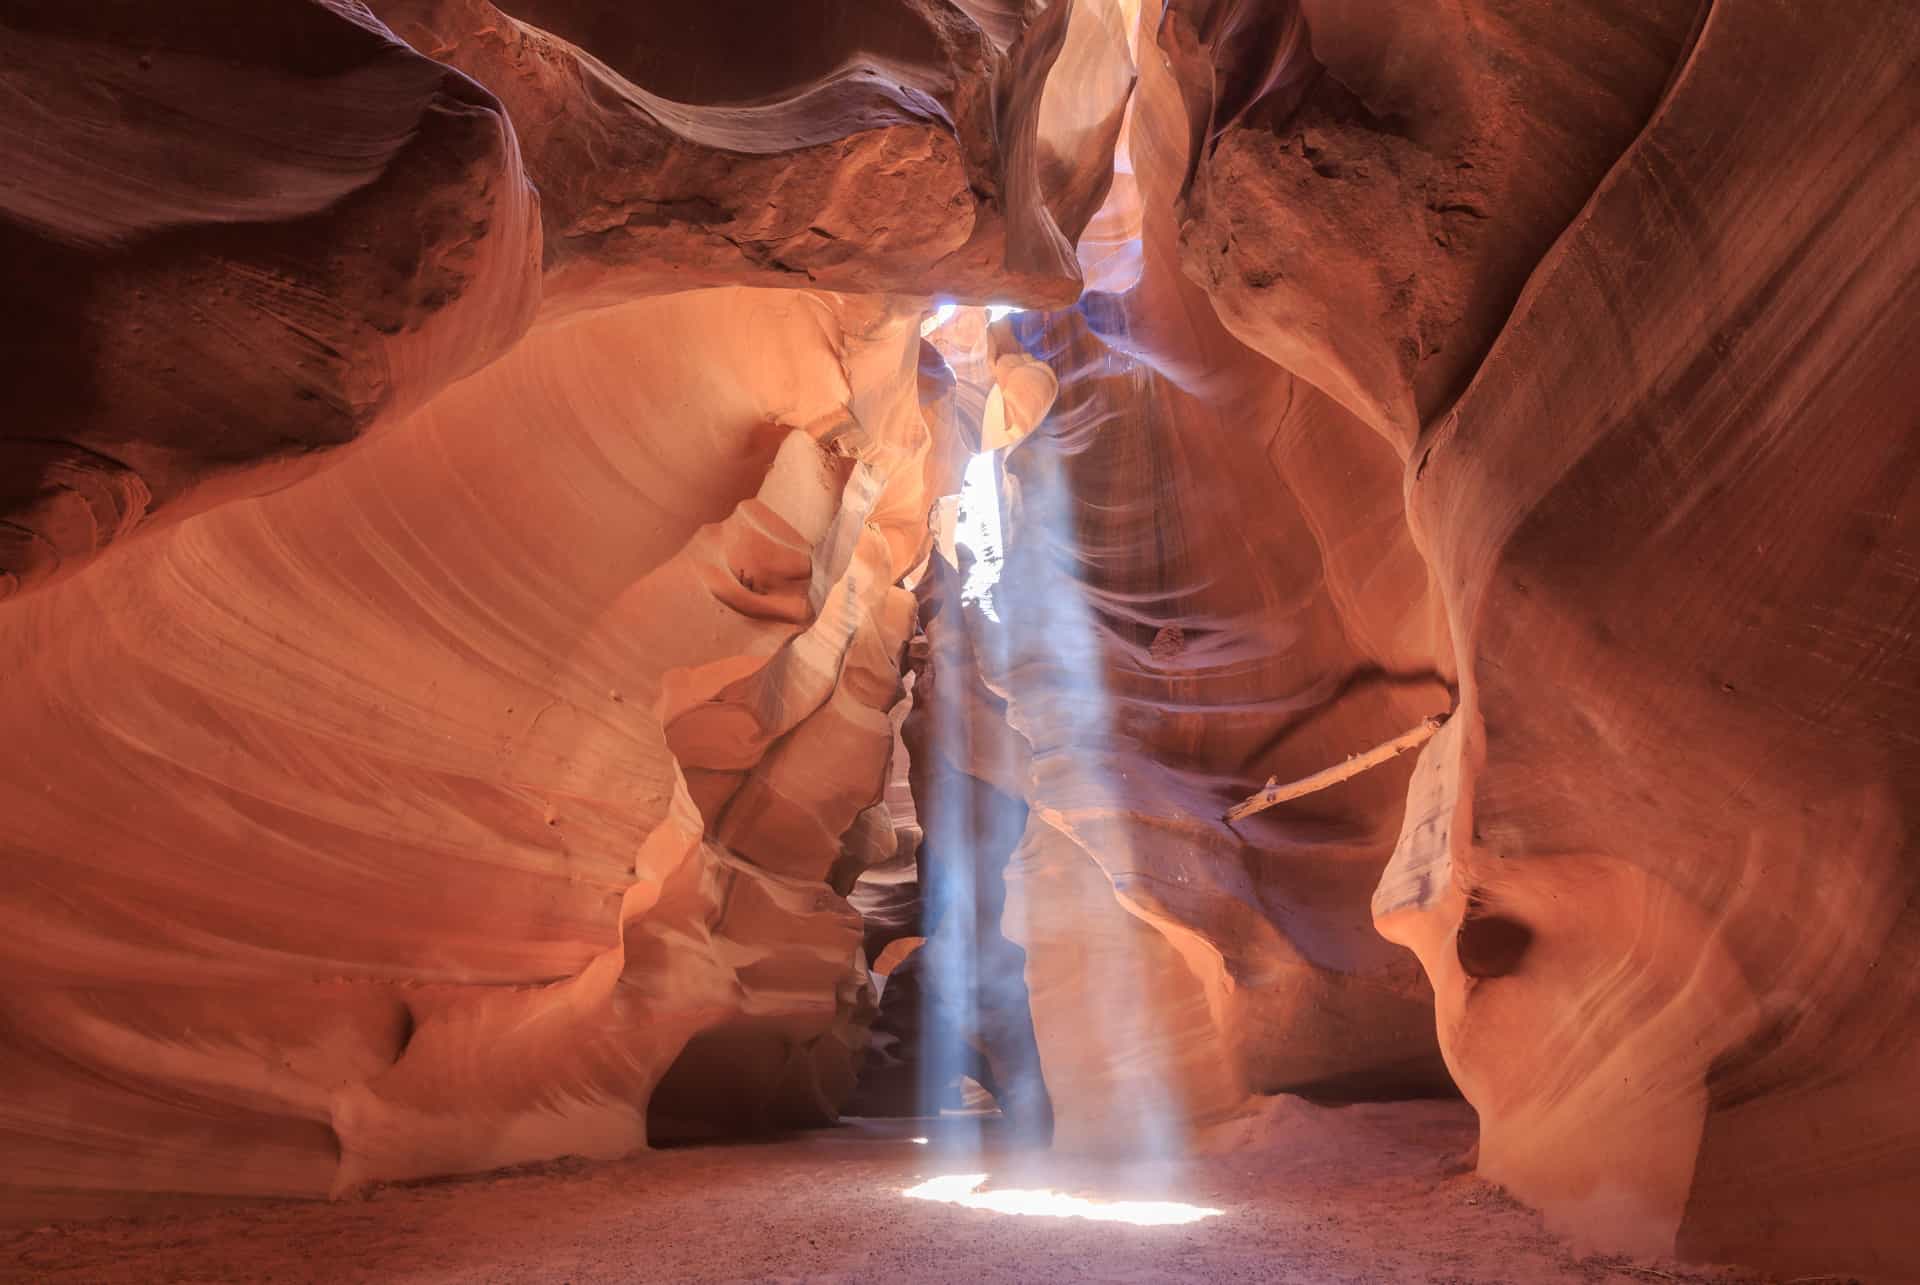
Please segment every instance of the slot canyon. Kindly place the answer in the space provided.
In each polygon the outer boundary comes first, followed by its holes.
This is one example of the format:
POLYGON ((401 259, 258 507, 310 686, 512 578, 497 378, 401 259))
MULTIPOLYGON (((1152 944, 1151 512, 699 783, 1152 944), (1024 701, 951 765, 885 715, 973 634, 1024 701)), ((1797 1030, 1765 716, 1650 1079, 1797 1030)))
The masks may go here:
POLYGON ((1920 1282, 1920 5, 1871 0, 0 0, 0 1280, 78 1282, 1151 1281, 1920 1282))

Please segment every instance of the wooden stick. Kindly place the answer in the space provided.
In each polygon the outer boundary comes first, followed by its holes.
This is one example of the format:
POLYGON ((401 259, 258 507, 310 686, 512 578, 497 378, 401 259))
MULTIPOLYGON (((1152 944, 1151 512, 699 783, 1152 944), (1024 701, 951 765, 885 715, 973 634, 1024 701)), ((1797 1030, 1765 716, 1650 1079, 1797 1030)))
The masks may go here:
POLYGON ((1261 790, 1224 813, 1226 821, 1236 821, 1281 803, 1325 789, 1390 760, 1404 752, 1424 744, 1445 724, 1449 714, 1428 716, 1421 724, 1378 746, 1347 758, 1343 762, 1286 785, 1281 785, 1272 777, 1261 790))

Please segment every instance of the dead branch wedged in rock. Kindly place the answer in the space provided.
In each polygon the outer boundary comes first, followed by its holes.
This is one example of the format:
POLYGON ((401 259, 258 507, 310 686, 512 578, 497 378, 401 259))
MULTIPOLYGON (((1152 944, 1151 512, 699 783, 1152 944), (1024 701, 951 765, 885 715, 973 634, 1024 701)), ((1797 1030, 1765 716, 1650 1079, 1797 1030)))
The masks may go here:
POLYGON ((1272 777, 1262 789, 1227 811, 1223 816, 1228 822, 1236 821, 1284 802, 1323 790, 1388 761, 1406 751, 1424 744, 1445 724, 1449 714, 1427 716, 1420 724, 1388 741, 1304 778, 1282 785, 1272 777))

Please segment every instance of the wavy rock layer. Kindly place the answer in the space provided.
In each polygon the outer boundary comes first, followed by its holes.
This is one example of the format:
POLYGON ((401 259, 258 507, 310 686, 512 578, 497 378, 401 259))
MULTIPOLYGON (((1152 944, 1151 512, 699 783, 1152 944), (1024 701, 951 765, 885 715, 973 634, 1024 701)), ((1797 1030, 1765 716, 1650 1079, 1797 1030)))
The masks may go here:
POLYGON ((1050 419, 1008 458, 1015 529, 995 598, 1004 649, 975 648, 1026 754, 1030 826, 1008 874, 1007 934, 1026 949, 1036 1029, 1060 1139, 1110 1143, 1128 1120, 1147 1145, 1258 1090, 1378 1091, 1437 1079, 1416 1029, 1425 996, 1360 936, 1367 898, 1381 933, 1413 948, 1435 990, 1440 1052, 1482 1119, 1481 1169, 1584 1239, 1613 1246, 1903 1277, 1919 1269, 1900 1220, 1920 1187, 1911 1081, 1916 1053, 1912 711, 1916 548, 1911 372, 1902 366, 1920 247, 1909 165, 1920 105, 1906 76, 1920 33, 1905 14, 1846 30, 1764 3, 1587 5, 1548 24, 1530 7, 1488 4, 1411 19, 1307 2, 1295 7, 1181 5, 1145 19, 1166 59, 1143 58, 1126 150, 1141 216, 1138 270, 1122 297, 1017 322, 1019 339, 1061 389, 1050 419), (1422 756, 1226 830, 1212 818, 1267 776, 1301 777, 1458 702, 1457 716, 1422 756), (1756 66, 1793 87, 1782 104, 1751 95, 1756 66), (1809 153, 1806 121, 1835 137, 1809 153))
MULTIPOLYGON (((1424 979, 1372 931, 1367 902, 1398 830, 1408 763, 1233 830, 1220 820, 1227 805, 1267 776, 1297 777, 1394 734, 1450 703, 1448 639, 1401 509, 1399 460, 1388 445, 1339 405, 1235 340, 1180 271, 1173 199, 1186 165, 1185 110, 1167 68, 1143 58, 1128 143, 1135 182, 1105 216, 1138 229, 1131 289, 1068 312, 1010 318, 1016 349, 1051 371, 1060 393, 1048 419, 1007 455, 1009 539, 991 619, 973 609, 974 648, 1000 712, 1019 739, 1005 760, 1032 811, 1009 872, 1005 933, 1023 948, 1043 1067, 1061 1144, 1177 1147, 1188 1122, 1237 1111, 1251 1094, 1291 1091, 1346 1097, 1446 1091, 1424 979)), ((977 364, 1014 373, 1007 357, 977 364)))
POLYGON ((447 384, 499 355, 528 327, 538 295, 539 226, 514 132, 491 93, 399 42, 359 7, 296 0, 235 12, 206 2, 171 6, 14 4, 0 18, 0 98, 17 124, 0 142, 0 241, 11 327, 0 360, 11 410, 0 432, 0 596, 48 581, 143 527, 297 480, 330 451, 398 420, 447 384))
POLYGON ((1894 1087, 1920 1074, 1920 935, 1914 718, 1920 537, 1910 347, 1920 236, 1911 174, 1888 158, 1912 156, 1920 104, 1909 74, 1920 23, 1892 12, 1840 32, 1783 7, 1716 3, 1656 116, 1545 260, 1470 389, 1423 443, 1409 513, 1443 583, 1463 668, 1462 734, 1429 750, 1443 830, 1408 841, 1396 866, 1450 869, 1450 889, 1417 896, 1383 884, 1382 924, 1420 951, 1442 995, 1441 1028, 1464 1087, 1483 1106, 1483 1170, 1575 1221, 1818 1271, 1835 1261, 1882 1272, 1917 1270, 1905 1212, 1920 1181, 1920 1107, 1894 1087), (1755 73, 1792 68, 1782 110, 1823 120, 1822 176, 1795 167, 1796 133, 1742 94, 1755 73), (1471 970, 1475 944, 1506 923, 1514 957, 1471 970), (1601 325, 1622 296, 1634 300, 1633 328, 1601 325), (1511 1053, 1515 1022, 1533 1032, 1528 1057, 1511 1053))
POLYGON ((883 790, 910 596, 891 585, 917 555, 927 433, 911 392, 917 311, 809 295, 715 291, 615 309, 543 329, 394 433, 301 487, 209 514, 16 605, 5 622, 6 815, 15 894, 8 899, 9 1147, 16 1182, 305 1193, 572 1152, 611 1155, 642 1142, 649 1093, 689 1040, 757 1042, 784 1050, 750 1087, 676 1106, 680 1115, 828 1116, 861 1019, 860 926, 835 867, 869 860, 853 821, 883 790), (778 360, 722 361, 744 333, 778 360))
MULTIPOLYGON (((1024 785, 1034 813, 1010 871, 1009 935, 1024 945, 1043 1060, 1062 1141, 1112 1142, 1117 1120, 1131 1120, 1146 1146, 1173 1145, 1184 1121, 1233 1111, 1250 1094, 1292 1090, 1344 1098, 1445 1088, 1429 1024, 1429 997, 1416 970, 1370 931, 1366 900, 1393 841, 1405 772, 1368 779, 1295 812, 1233 830, 1219 820, 1241 776, 1298 775, 1446 704, 1446 688, 1433 668, 1431 618, 1398 605, 1419 600, 1426 578, 1387 488, 1378 535, 1327 548, 1313 538, 1314 512, 1283 489, 1331 463, 1318 449, 1391 460, 1377 440, 1325 401, 1304 397, 1282 414, 1292 384, 1275 371, 1241 385, 1236 400, 1211 408, 1101 341, 1076 314, 1033 324, 1027 338, 1062 373, 1063 399, 1046 426, 1008 460, 1019 485, 1018 523, 994 599, 1001 625, 975 624, 1000 644, 988 649, 990 676, 1030 762, 1024 785), (1249 470, 1237 414, 1282 417, 1263 467, 1249 470), (1355 606, 1371 581, 1391 616, 1355 606)), ((1086 310, 1124 348, 1124 315, 1086 310)))
POLYGON ((11 1202, 107 1191, 296 1194, 832 1118, 868 1049, 872 960, 899 978, 882 1062, 904 1077, 913 1030, 962 1031, 1006 1099, 1068 1143, 1175 1149, 1188 1125, 1281 1090, 1351 1098, 1460 1088, 1480 1114, 1480 1170, 1590 1240, 1813 1272, 1920 1273, 1906 1213, 1920 1194, 1920 862, 1915 840, 1920 550, 1912 348, 1920 266, 1920 17, 1898 4, 1827 10, 1778 0, 1465 0, 1414 7, 1353 0, 890 0, 611 5, 568 0, 18 3, 0 15, 0 258, 6 287, 0 437, 0 1150, 11 1202), (1452 707, 1424 753, 1228 828, 1218 817, 1267 778, 1304 776, 1452 707), (974 450, 999 450, 1007 540, 959 557, 951 497, 974 450), (1037 309, 996 323, 972 307, 919 335, 934 299, 1037 309), (983 965, 967 987, 941 981, 955 953, 983 965))
POLYGON ((1422 754, 1398 851, 1373 900, 1380 930, 1418 953, 1436 991, 1442 1051, 1482 1121, 1480 1169, 1576 1232, 1608 1243, 1903 1276, 1920 1269, 1903 1216, 1920 1187, 1920 1112, 1904 1091, 1916 1072, 1914 761, 1916 523, 1911 314, 1920 244, 1911 162, 1920 106, 1910 71, 1920 23, 1891 9, 1838 26, 1788 5, 1720 0, 1710 5, 1582 4, 1565 13, 1492 2, 1390 23, 1357 6, 1299 4, 1255 31, 1237 6, 1178 5, 1160 29, 1198 150, 1183 193, 1185 265, 1235 332, 1383 434, 1404 459, 1408 518, 1445 619, 1460 713, 1422 754))
POLYGON ((1072 243, 1104 198, 1131 74, 1119 11, 1102 2, 975 18, 942 3, 711 6, 676 16, 579 4, 304 0, 245 14, 194 4, 10 7, 0 89, 30 127, 7 134, 0 237, 18 321, 0 359, 24 398, 0 434, 0 590, 19 597, 0 624, 0 838, 8 858, 0 1141, 13 1189, 310 1194, 685 1136, 828 1120, 850 1088, 873 1006, 852 886, 897 849, 884 798, 915 601, 900 582, 922 560, 955 420, 925 379, 917 327, 930 291, 1061 303, 1080 291, 1072 243))
POLYGON ((1103 0, 1056 5, 1018 24, 1009 44, 942 3, 890 0, 856 16, 847 6, 738 3, 703 10, 703 25, 561 1, 518 6, 527 22, 478 0, 295 0, 236 17, 210 0, 85 12, 34 0, 1 15, 0 93, 26 125, 1 141, 0 245, 21 324, 0 369, 22 394, 0 440, 0 592, 11 594, 70 570, 132 532, 292 482, 505 351, 533 320, 698 286, 765 285, 1069 302, 1080 290, 1073 243, 1104 197, 1131 76, 1116 10, 1103 0), (752 31, 763 43, 716 61, 710 42, 752 31), (1056 61, 1074 74, 1073 87, 1049 86, 1056 61))

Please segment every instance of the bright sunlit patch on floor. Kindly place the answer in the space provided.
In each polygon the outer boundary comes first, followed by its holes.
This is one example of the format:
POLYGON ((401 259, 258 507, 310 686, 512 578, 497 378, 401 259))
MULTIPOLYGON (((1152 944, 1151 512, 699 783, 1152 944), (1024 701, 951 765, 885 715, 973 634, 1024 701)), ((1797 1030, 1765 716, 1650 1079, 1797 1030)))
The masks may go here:
POLYGON ((988 1174, 959 1174, 936 1177, 902 1192, 908 1198, 940 1202, 1006 1214, 1085 1219, 1148 1226, 1184 1225, 1222 1214, 1222 1210, 1173 1201, 1096 1201, 1048 1190, 1009 1189, 985 1191, 978 1190, 987 1180, 988 1174))

